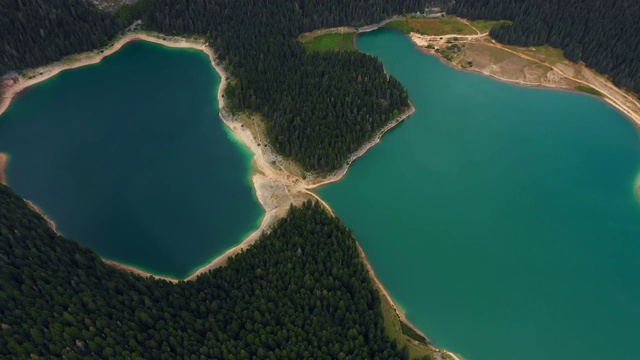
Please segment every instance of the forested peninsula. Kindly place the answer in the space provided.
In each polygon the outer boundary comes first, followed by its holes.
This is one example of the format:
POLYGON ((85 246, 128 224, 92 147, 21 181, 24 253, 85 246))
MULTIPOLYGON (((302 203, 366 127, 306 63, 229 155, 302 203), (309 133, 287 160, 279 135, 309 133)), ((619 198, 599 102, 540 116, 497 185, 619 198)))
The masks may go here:
MULTIPOLYGON (((0 48, 7 49, 0 59, 0 65, 7 71, 42 65, 73 53, 102 45, 114 37, 114 29, 123 30, 134 14, 142 19, 145 28, 169 35, 195 35, 205 37, 234 80, 227 88, 228 106, 235 111, 254 111, 263 115, 270 143, 278 153, 295 161, 308 171, 326 173, 340 168, 347 158, 373 136, 391 120, 409 107, 407 92, 396 79, 387 76, 378 60, 363 53, 333 54, 308 53, 295 39, 303 32, 325 27, 374 23, 406 10, 417 11, 424 8, 424 1, 411 0, 394 2, 377 1, 333 2, 320 0, 300 2, 290 1, 265 4, 257 0, 198 2, 171 0, 144 0, 133 9, 125 8, 108 22, 109 26, 90 26, 94 20, 106 16, 94 8, 86 14, 78 11, 72 3, 61 0, 56 2, 10 0, 4 10, 0 48), (24 26, 12 26, 11 14, 24 14, 24 26), (34 49, 35 57, 26 48, 34 49), (41 19, 42 14, 52 14, 41 19), (40 26, 28 26, 35 22, 40 26)), ((82 1, 81 9, 89 5, 82 1)))
POLYGON ((636 0, 614 0, 608 1, 586 0, 569 0, 563 1, 549 0, 458 0, 450 4, 449 11, 458 16, 469 19, 508 20, 512 22, 501 24, 491 29, 490 36, 501 43, 522 46, 535 46, 547 44, 562 49, 566 58, 574 62, 583 62, 598 72, 609 76, 615 85, 640 94, 640 50, 638 38, 640 31, 640 7, 636 0))
POLYGON ((307 358, 330 359, 408 359, 408 348, 400 348, 386 333, 381 311, 381 299, 362 262, 353 236, 337 218, 331 216, 317 203, 306 202, 301 208, 294 208, 252 247, 229 261, 227 265, 199 277, 193 281, 174 284, 152 278, 144 278, 108 266, 92 251, 53 232, 45 221, 6 186, 0 185, 0 305, 1 320, 0 355, 27 359, 30 355, 73 359, 87 356, 102 358, 161 358, 298 359, 307 358))

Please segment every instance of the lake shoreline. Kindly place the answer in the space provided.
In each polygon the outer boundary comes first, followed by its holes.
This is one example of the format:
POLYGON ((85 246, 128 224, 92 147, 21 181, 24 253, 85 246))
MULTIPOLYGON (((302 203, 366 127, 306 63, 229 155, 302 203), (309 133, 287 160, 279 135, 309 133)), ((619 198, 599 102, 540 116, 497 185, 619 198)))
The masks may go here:
MULTIPOLYGON (((598 74, 584 65, 580 65, 583 72, 589 75, 593 81, 588 81, 577 79, 566 74, 553 66, 547 65, 561 76, 568 80, 583 84, 600 92, 600 96, 582 91, 570 86, 565 86, 557 84, 538 82, 528 82, 504 77, 498 74, 474 67, 465 68, 459 64, 446 60, 441 53, 437 53, 432 49, 424 48, 417 39, 423 35, 412 33, 407 35, 419 51, 437 58, 446 65, 457 71, 480 74, 501 82, 514 86, 518 86, 548 90, 561 91, 576 93, 586 96, 592 97, 605 102, 606 104, 622 114, 626 119, 630 121, 640 136, 640 101, 632 100, 625 90, 617 87, 608 80, 597 79, 598 74), (632 106, 624 105, 620 99, 615 99, 616 96, 626 98, 631 102, 632 106), (600 87, 594 84, 597 80, 601 81, 600 87), (634 111, 630 108, 634 106, 638 109, 634 111)), ((634 193, 639 201, 640 199, 640 180, 635 181, 634 193)), ((506 49, 501 45, 496 45, 497 48, 506 49)), ((640 179, 640 172, 637 176, 640 179)))
MULTIPOLYGON (((188 48, 202 51, 209 57, 212 66, 221 78, 217 96, 221 119, 236 139, 252 152, 255 169, 251 176, 256 195, 265 213, 258 228, 236 245, 197 270, 184 279, 179 279, 156 275, 126 264, 105 258, 101 258, 104 263, 119 269, 144 277, 153 277, 174 283, 193 280, 202 274, 226 264, 227 260, 252 245, 279 220, 285 217, 291 205, 298 205, 309 199, 318 200, 333 217, 332 208, 310 190, 320 186, 340 180, 347 172, 352 163, 380 141, 383 135, 409 117, 416 110, 412 105, 401 114, 386 125, 369 141, 350 156, 341 168, 325 176, 312 175, 307 179, 291 174, 281 166, 279 170, 271 164, 279 164, 283 159, 265 146, 260 146, 260 134, 256 127, 255 135, 236 118, 238 117, 226 111, 224 92, 230 76, 218 62, 213 50, 201 39, 188 39, 149 32, 136 31, 126 34, 105 49, 74 55, 59 62, 28 71, 37 73, 26 80, 20 77, 3 83, 2 103, 0 101, 0 115, 9 107, 11 100, 23 90, 56 75, 62 71, 99 63, 102 59, 116 52, 127 43, 134 41, 146 41, 174 48, 188 48)), ((389 300, 400 319, 417 332, 427 338, 423 333, 409 322, 393 301, 376 276, 362 249, 358 245, 361 259, 381 294, 389 300)), ((6 185, 6 178, 3 171, 9 156, 0 152, 0 181, 6 185)), ((57 234, 55 223, 30 201, 25 200, 30 207, 42 215, 57 234)), ((448 353, 452 358, 457 359, 454 354, 448 353)))
MULTIPOLYGON (((386 28, 403 33, 408 37, 420 51, 435 56, 449 66, 457 70, 481 74, 511 85, 570 91, 600 98, 622 113, 633 122, 640 131, 640 99, 635 99, 626 90, 620 89, 603 76, 583 64, 572 64, 581 71, 586 72, 588 79, 579 79, 566 73, 552 64, 548 64, 516 52, 498 43, 486 44, 510 52, 514 55, 537 62, 556 71, 560 77, 595 89, 602 93, 602 96, 593 95, 569 86, 564 86, 556 84, 539 82, 530 82, 508 78, 476 67, 465 67, 447 60, 439 53, 424 47, 428 40, 434 38, 449 38, 456 37, 472 39, 481 39, 489 34, 481 32, 474 28, 479 33, 475 35, 467 35, 451 34, 439 36, 433 35, 423 35, 416 33, 406 33, 395 28, 387 26, 390 21, 403 19, 403 16, 395 16, 376 24, 363 27, 341 27, 321 29, 306 33, 299 36, 315 36, 330 33, 337 33, 351 31, 355 32, 354 44, 358 35, 382 28, 386 28), (622 102, 626 100, 633 105, 634 109, 622 102)), ((459 19, 467 23, 467 20, 459 19)))
MULTIPOLYGON (((500 72, 494 73, 487 70, 478 68, 474 66, 470 67, 464 67, 459 64, 445 59, 441 53, 437 53, 434 49, 424 47, 424 45, 432 36, 423 35, 415 33, 404 33, 421 52, 437 57, 439 60, 452 68, 459 71, 478 73, 498 81, 506 83, 511 85, 520 86, 567 91, 595 97, 602 100, 623 114, 633 123, 635 127, 640 128, 640 100, 632 99, 630 95, 624 90, 617 87, 608 80, 600 79, 597 77, 602 75, 598 74, 583 64, 571 64, 577 67, 583 72, 586 72, 591 81, 570 76, 553 64, 548 64, 511 50, 500 44, 485 44, 511 53, 516 56, 539 63, 550 68, 551 70, 556 71, 559 76, 567 80, 590 87, 600 92, 602 96, 587 93, 579 90, 574 87, 551 83, 545 83, 540 81, 534 82, 530 82, 501 76, 500 72), (631 109, 629 105, 623 104, 621 99, 627 99, 637 110, 631 109)), ((399 31, 396 28, 391 30, 399 31)), ((457 34, 451 34, 452 37, 457 34)), ((465 36, 460 35, 461 38, 465 36)))
POLYGON ((0 184, 7 185, 7 179, 5 171, 5 169, 7 166, 9 159, 9 155, 4 153, 0 153, 0 184))
POLYGON ((77 54, 69 56, 57 62, 34 69, 29 69, 25 71, 25 75, 2 81, 2 96, 0 102, 0 116, 6 111, 11 102, 20 92, 29 87, 44 81, 54 76, 63 71, 99 63, 104 58, 118 51, 126 44, 132 41, 146 41, 174 48, 186 48, 200 50, 206 53, 211 57, 214 53, 208 54, 207 48, 202 41, 157 34, 151 32, 135 31, 126 34, 116 39, 113 43, 102 49, 77 54))

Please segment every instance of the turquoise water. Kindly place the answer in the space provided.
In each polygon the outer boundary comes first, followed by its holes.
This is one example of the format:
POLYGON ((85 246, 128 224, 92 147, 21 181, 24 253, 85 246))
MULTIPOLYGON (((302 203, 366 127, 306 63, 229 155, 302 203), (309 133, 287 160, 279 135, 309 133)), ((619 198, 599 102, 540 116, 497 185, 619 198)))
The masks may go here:
POLYGON ((359 35, 357 47, 380 58, 388 72, 405 84, 417 112, 382 138, 381 142, 355 163, 342 181, 322 188, 319 193, 354 232, 384 286, 407 313, 408 319, 427 334, 436 345, 460 354, 467 359, 638 359, 637 342, 640 336, 640 207, 632 189, 640 166, 640 143, 634 126, 617 111, 595 98, 575 93, 512 86, 477 74, 457 71, 415 48, 407 37, 390 29, 359 35))
POLYGON ((64 72, 21 93, 0 118, 0 152, 9 153, 8 182, 21 196, 34 202, 55 221, 63 234, 88 246, 104 257, 141 268, 156 274, 183 278, 242 240, 246 234, 256 228, 262 214, 249 179, 250 154, 232 139, 218 116, 217 91, 220 81, 207 56, 200 51, 168 48, 145 42, 135 42, 127 45, 98 64, 64 72))

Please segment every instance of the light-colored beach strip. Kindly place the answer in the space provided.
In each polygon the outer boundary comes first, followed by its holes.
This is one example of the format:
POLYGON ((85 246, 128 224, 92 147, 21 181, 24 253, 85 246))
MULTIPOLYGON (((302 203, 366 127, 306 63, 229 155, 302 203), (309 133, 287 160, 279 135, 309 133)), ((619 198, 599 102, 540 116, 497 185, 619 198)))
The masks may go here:
MULTIPOLYGON (((13 97, 25 88, 46 80, 65 70, 98 63, 101 59, 114 53, 128 42, 141 40, 159 44, 169 47, 197 49, 208 55, 212 65, 219 74, 221 81, 218 91, 218 102, 220 109, 220 117, 237 139, 254 153, 253 161, 256 169, 251 177, 259 201, 265 212, 260 226, 240 243, 197 270, 183 281, 189 281, 206 272, 226 264, 227 260, 253 244, 280 219, 285 217, 291 204, 299 205, 307 199, 318 200, 333 216, 333 211, 326 203, 310 190, 326 184, 340 180, 347 172, 350 165, 372 147, 377 144, 385 133, 409 117, 415 110, 412 106, 382 129, 375 137, 350 156, 343 167, 329 175, 321 177, 311 176, 306 180, 287 171, 281 166, 273 166, 283 159, 265 146, 259 146, 260 133, 254 134, 225 110, 224 91, 228 81, 229 75, 218 62, 213 50, 201 39, 189 39, 148 32, 137 31, 126 34, 102 52, 95 51, 74 55, 61 62, 28 71, 34 77, 30 79, 19 78, 17 82, 5 86, 0 107, 0 115, 7 109, 13 97)), ((408 321, 377 278, 363 251, 358 245, 362 259, 380 292, 387 298, 400 318, 418 333, 425 335, 408 321)), ((151 277, 177 283, 179 279, 155 275, 125 264, 103 258, 104 262, 116 268, 131 272, 144 277, 151 277)), ((3 170, 8 160, 8 155, 0 153, 0 181, 6 185, 6 180, 3 170)), ((25 200, 30 207, 42 215, 47 221, 52 229, 57 232, 55 223, 35 205, 29 201, 25 200)), ((455 360, 459 360, 455 355, 445 350, 438 350, 455 360)))
MULTIPOLYGON (((408 34, 409 39, 422 51, 439 57, 448 65, 460 70, 477 72, 503 82, 525 86, 561 89, 576 91, 573 86, 564 85, 557 79, 565 79, 573 83, 593 88, 602 94, 602 99, 626 115, 636 126, 640 128, 640 100, 631 93, 617 87, 609 80, 583 64, 563 63, 553 64, 542 61, 512 49, 517 47, 509 47, 493 41, 481 43, 485 46, 502 50, 514 56, 549 68, 555 80, 546 82, 540 81, 529 81, 513 78, 502 72, 499 66, 492 66, 488 68, 471 67, 462 68, 460 64, 445 60, 442 53, 436 52, 432 45, 431 49, 426 46, 436 41, 442 42, 449 38, 456 38, 457 43, 461 44, 467 42, 481 41, 489 38, 488 33, 482 33, 478 31, 478 35, 466 35, 454 34, 434 36, 415 33, 408 34)), ((459 20, 466 22, 463 18, 459 20)))

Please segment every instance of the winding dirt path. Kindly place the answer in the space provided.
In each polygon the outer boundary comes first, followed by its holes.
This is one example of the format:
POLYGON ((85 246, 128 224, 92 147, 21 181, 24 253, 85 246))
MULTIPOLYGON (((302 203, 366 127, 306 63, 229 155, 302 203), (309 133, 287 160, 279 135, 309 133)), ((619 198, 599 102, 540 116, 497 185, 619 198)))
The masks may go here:
MULTIPOLYGON (((477 32, 477 34, 481 34, 481 32, 475 27, 466 19, 461 18, 457 17, 456 18, 456 19, 465 24, 477 32)), ((488 32, 486 32, 485 35, 488 35, 488 32)))
MULTIPOLYGON (((449 34, 441 36, 425 35, 414 33, 409 34, 410 39, 417 45, 422 47, 431 44, 435 47, 446 45, 446 39, 458 38, 460 44, 475 44, 480 40, 481 44, 498 49, 530 62, 541 65, 555 72, 558 76, 574 83, 592 88, 603 94, 603 99, 622 112, 640 128, 640 100, 625 91, 620 89, 604 78, 582 64, 574 64, 566 62, 558 63, 548 63, 498 43, 488 37, 488 32, 481 33, 466 20, 459 19, 479 33, 475 35, 467 35, 449 34), (582 75, 580 76, 568 73, 571 70, 582 75)), ((553 87, 576 91, 573 87, 538 81, 534 82, 506 77, 501 75, 500 70, 484 70, 474 67, 464 69, 464 70, 480 72, 485 75, 507 82, 530 86, 553 87)), ((446 63, 457 68, 463 68, 458 64, 446 60, 446 63)), ((442 58, 442 55, 432 50, 427 51, 442 58)))
MULTIPOLYGON (((265 212, 259 228, 244 239, 241 243, 227 251, 196 271, 184 280, 192 280, 203 273, 225 264, 228 258, 234 256, 258 240, 261 234, 268 232, 275 222, 286 215, 291 205, 298 205, 309 199, 317 200, 333 215, 332 208, 310 190, 320 186, 340 180, 346 173, 350 165, 378 142, 386 132, 407 118, 414 110, 413 106, 386 126, 371 140, 350 156, 342 168, 327 176, 309 176, 304 179, 283 167, 284 160, 263 142, 263 135, 255 119, 251 118, 252 126, 245 126, 238 117, 232 115, 226 111, 224 92, 229 74, 221 67, 212 49, 201 39, 187 39, 150 32, 134 31, 123 36, 105 49, 75 55, 62 61, 39 68, 26 71, 27 77, 18 79, 4 86, 2 101, 0 105, 0 114, 7 109, 11 101, 21 90, 52 77, 62 71, 96 63, 117 51, 128 42, 141 40, 177 48, 190 48, 202 51, 209 56, 212 65, 222 79, 217 93, 221 119, 238 140, 254 153, 253 163, 256 169, 251 176, 252 182, 256 190, 256 195, 265 212)), ((112 260, 103 259, 107 263, 143 276, 152 276, 175 282, 181 279, 157 276, 124 264, 120 264, 112 260)), ((4 167, 8 160, 8 155, 0 153, 0 170, 4 167)), ((4 174, 0 171, 0 180, 7 182, 4 174)), ((56 225, 49 220, 53 229, 56 225)), ((305 173, 298 169, 298 173, 305 173)))
MULTIPOLYGON (((254 243, 280 219, 285 217, 291 205, 298 205, 310 198, 317 200, 334 216, 332 209, 311 190, 323 185, 340 180, 347 172, 350 165, 380 141, 385 133, 409 117, 415 110, 412 106, 406 111, 378 132, 374 138, 349 157, 342 168, 327 176, 308 176, 304 178, 286 170, 282 165, 284 160, 263 143, 260 130, 253 119, 253 131, 242 124, 239 118, 228 113, 225 109, 224 92, 229 74, 220 66, 212 49, 199 39, 187 39, 148 32, 133 32, 127 34, 106 49, 76 55, 61 62, 30 70, 28 78, 19 78, 9 84, 5 84, 0 102, 0 115, 7 109, 11 101, 21 90, 52 77, 62 71, 96 63, 105 57, 115 52, 130 41, 143 40, 170 47, 199 49, 208 55, 212 65, 220 75, 221 83, 218 89, 218 98, 221 119, 238 140, 254 153, 253 163, 256 169, 251 178, 256 191, 256 195, 265 212, 260 226, 240 243, 197 270, 183 281, 189 281, 208 271, 225 265, 229 257, 234 256, 254 243)), ((397 307, 375 275, 363 251, 359 248, 362 259, 378 288, 389 300, 399 317, 417 332, 423 334, 407 321, 405 316, 397 307)), ((146 277, 153 277, 175 283, 183 280, 155 275, 136 268, 107 259, 102 260, 107 264, 146 277)), ((7 182, 1 171, 9 157, 0 153, 0 181, 7 182)), ((55 224, 33 204, 26 202, 39 212, 48 220, 51 227, 55 230, 55 224)), ((369 31, 385 24, 392 19, 370 27, 360 28, 364 31, 369 31)))
POLYGON ((549 67, 566 78, 576 82, 595 89, 605 95, 605 100, 606 100, 619 109, 632 119, 637 125, 640 125, 640 114, 636 111, 634 111, 618 100, 612 95, 612 91, 616 95, 624 98, 635 105, 640 110, 640 101, 634 99, 619 88, 613 86, 605 89, 598 85, 570 75, 555 65, 544 62, 513 50, 503 45, 496 42, 491 45, 493 46, 530 61, 549 67))

